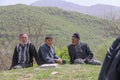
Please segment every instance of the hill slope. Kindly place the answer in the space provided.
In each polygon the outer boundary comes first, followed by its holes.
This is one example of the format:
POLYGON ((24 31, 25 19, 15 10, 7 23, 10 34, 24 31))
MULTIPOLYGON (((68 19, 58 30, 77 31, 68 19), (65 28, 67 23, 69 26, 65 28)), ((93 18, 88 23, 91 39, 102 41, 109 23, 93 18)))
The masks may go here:
POLYGON ((66 10, 75 11, 82 13, 87 14, 94 16, 97 16, 110 19, 112 17, 110 16, 115 16, 117 19, 119 15, 118 14, 120 11, 120 7, 110 5, 98 4, 90 6, 82 6, 78 4, 75 4, 71 2, 69 2, 62 0, 50 0, 52 1, 46 0, 39 0, 35 2, 30 5, 37 6, 41 6, 54 7, 58 7, 66 10))
POLYGON ((36 34, 40 35, 42 34, 38 34, 39 30, 38 28, 42 25, 43 30, 41 31, 46 34, 51 33, 55 35, 56 35, 57 39, 59 43, 56 43, 62 46, 61 43, 66 45, 71 42, 70 41, 71 35, 75 32, 79 32, 81 35, 81 39, 82 39, 89 42, 90 39, 90 43, 95 43, 97 40, 98 39, 102 37, 104 37, 108 34, 106 34, 104 29, 108 27, 113 26, 112 22, 95 17, 94 17, 87 15, 82 14, 75 12, 70 12, 62 10, 57 8, 41 7, 35 7, 23 5, 17 5, 13 6, 1 7, 0 10, 1 15, 0 16, 0 24, 1 22, 0 29, 1 27, 0 32, 2 34, 6 34, 13 35, 18 34, 21 32, 26 32, 32 34, 36 34), (61 44, 59 44, 60 42, 61 44))
MULTIPOLYGON (((67 45, 71 43, 71 37, 74 32, 79 32, 81 36, 81 41, 87 42, 93 51, 94 52, 95 52, 100 45, 105 44, 110 45, 111 42, 115 36, 110 34, 112 31, 113 33, 114 24, 113 22, 94 17, 87 15, 82 14, 75 12, 71 12, 63 10, 58 8, 42 7, 37 7, 22 5, 14 5, 12 6, 0 7, 0 48, 1 46, 0 55, 0 63, 5 63, 0 66, 0 70, 2 65, 3 66, 5 66, 2 68, 8 68, 11 62, 11 56, 13 52, 15 46, 19 40, 18 41, 18 36, 21 32, 25 32, 29 34, 30 36, 30 41, 34 43, 37 49, 40 45, 40 44, 44 42, 44 36, 47 34, 53 34, 55 38, 55 47, 56 45, 59 49, 60 48, 64 46, 67 47, 67 45)), ((102 55, 102 60, 104 56, 104 55, 101 54, 105 54, 107 49, 103 47, 101 47, 105 49, 106 50, 102 53, 101 49, 98 53, 94 53, 96 54, 100 56, 102 55)), ((60 52, 68 54, 67 53, 63 51, 60 52)))
MULTIPOLYGON (((106 29, 110 27, 114 27, 114 23, 109 21, 87 15, 82 14, 75 12, 70 12, 56 8, 42 7, 35 7, 23 5, 13 5, 15 6, 0 7, 0 14, 1 12, 0 19, 0 24, 1 22, 0 29, 0 34, 4 34, 16 36, 14 38, 20 33, 22 32, 26 32, 32 35, 36 35, 38 38, 42 38, 44 37, 38 37, 44 34, 54 34, 56 38, 56 44, 59 46, 66 46, 69 42, 70 44, 71 35, 75 32, 79 32, 81 35, 81 39, 85 41, 90 43, 90 45, 95 46, 94 43, 98 44, 100 42, 107 37, 109 37, 109 29, 107 32, 106 29)), ((2 38, 2 35, 1 36, 2 38)))

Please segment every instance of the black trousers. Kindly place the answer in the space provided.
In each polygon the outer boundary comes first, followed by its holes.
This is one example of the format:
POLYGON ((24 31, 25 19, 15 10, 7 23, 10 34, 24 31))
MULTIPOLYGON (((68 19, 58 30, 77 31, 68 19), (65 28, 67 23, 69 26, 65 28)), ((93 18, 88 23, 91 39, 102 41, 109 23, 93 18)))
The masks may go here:
POLYGON ((74 64, 86 64, 97 65, 101 65, 101 62, 97 60, 94 60, 92 59, 88 61, 84 61, 81 59, 75 59, 74 62, 74 64))

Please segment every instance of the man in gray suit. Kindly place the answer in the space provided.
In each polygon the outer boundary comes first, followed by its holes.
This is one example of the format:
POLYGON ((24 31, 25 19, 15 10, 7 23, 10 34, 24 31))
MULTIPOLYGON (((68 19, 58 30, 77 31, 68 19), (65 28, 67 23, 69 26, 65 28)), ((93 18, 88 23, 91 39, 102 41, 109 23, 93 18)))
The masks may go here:
POLYGON ((45 43, 42 45, 40 47, 38 51, 38 52, 40 59, 41 64, 48 64, 51 63, 49 64, 53 63, 51 64, 56 63, 61 64, 65 64, 66 62, 57 56, 54 49, 53 44, 53 36, 51 35, 49 35, 45 37, 45 43))

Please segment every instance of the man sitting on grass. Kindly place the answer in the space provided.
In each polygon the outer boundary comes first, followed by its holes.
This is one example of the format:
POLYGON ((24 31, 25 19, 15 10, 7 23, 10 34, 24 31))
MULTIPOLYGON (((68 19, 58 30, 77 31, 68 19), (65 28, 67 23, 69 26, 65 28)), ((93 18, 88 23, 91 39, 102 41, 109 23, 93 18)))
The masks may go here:
POLYGON ((39 63, 39 59, 37 53, 37 52, 34 45, 30 42, 29 43, 28 36, 26 33, 23 33, 19 35, 20 44, 19 44, 15 47, 13 56, 12 60, 12 64, 10 68, 10 69, 14 69, 23 68, 32 67, 33 65, 33 57, 34 57, 38 65, 41 63, 39 63))
POLYGON ((90 49, 88 45, 85 43, 80 42, 80 37, 78 33, 74 33, 72 37, 72 45, 71 43, 68 47, 68 50, 70 58, 70 63, 73 64, 73 63, 76 64, 87 64, 98 65, 102 64, 99 62, 101 61, 93 60, 93 54, 90 49))
POLYGON ((44 44, 40 46, 39 51, 38 51, 40 59, 42 59, 39 61, 43 64, 51 64, 56 63, 61 64, 65 64, 66 62, 57 56, 54 49, 53 44, 53 39, 52 35, 49 35, 45 37, 45 43, 44 44))

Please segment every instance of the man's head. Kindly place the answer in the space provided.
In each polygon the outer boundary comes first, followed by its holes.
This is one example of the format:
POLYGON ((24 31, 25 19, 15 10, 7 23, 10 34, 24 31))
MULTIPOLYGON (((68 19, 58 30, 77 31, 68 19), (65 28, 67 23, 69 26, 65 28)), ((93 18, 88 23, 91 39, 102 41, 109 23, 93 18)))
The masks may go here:
POLYGON ((26 33, 22 33, 19 35, 19 39, 22 45, 23 43, 23 45, 26 44, 28 41, 28 35, 26 33))
POLYGON ((53 36, 51 35, 47 35, 45 38, 45 42, 48 46, 52 46, 53 42, 53 36))
POLYGON ((79 33, 74 33, 72 37, 72 44, 75 45, 79 44, 79 42, 80 38, 79 33))

